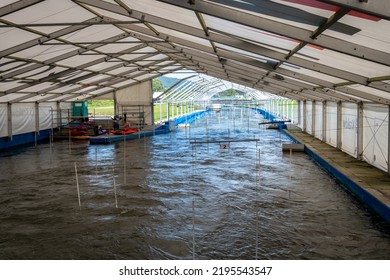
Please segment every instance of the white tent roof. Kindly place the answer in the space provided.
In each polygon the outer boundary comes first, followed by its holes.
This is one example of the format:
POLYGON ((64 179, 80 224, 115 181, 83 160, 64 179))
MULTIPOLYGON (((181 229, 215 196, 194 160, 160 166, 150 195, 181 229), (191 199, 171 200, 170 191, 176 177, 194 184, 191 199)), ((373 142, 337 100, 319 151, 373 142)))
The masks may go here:
POLYGON ((188 70, 264 92, 299 100, 368 101, 390 104, 390 31, 390 2, 365 0, 187 0, 60 0, 2 0, 0 4, 0 102, 63 101, 98 96, 176 71, 188 70))

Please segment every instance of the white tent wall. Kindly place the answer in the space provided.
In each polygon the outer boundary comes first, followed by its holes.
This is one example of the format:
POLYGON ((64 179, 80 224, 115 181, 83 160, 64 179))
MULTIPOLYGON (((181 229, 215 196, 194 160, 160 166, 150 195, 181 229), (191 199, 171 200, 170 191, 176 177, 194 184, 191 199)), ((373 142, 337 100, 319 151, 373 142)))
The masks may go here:
POLYGON ((357 104, 349 103, 342 103, 342 121, 341 142, 342 140, 341 150, 353 156, 357 157, 357 133, 358 125, 357 108, 357 104))
POLYGON ((335 147, 337 147, 337 103, 331 102, 327 102, 326 107, 326 142, 331 145, 335 147))
POLYGON ((124 110, 126 111, 127 106, 141 107, 144 114, 145 123, 149 125, 153 124, 153 105, 152 107, 153 99, 152 82, 151 80, 126 88, 115 91, 116 112, 121 112, 121 108, 125 108, 124 110))
POLYGON ((31 132, 35 131, 36 130, 35 123, 35 104, 33 103, 26 103, 28 104, 20 103, 15 103, 17 104, 12 104, 12 134, 15 135, 31 132))
POLYGON ((378 168, 386 171, 388 167, 387 160, 388 162, 388 131, 389 111, 387 106, 382 105, 368 104, 364 104, 363 119, 363 156, 364 160, 378 168))
POLYGON ((314 136, 322 140, 323 128, 323 119, 322 115, 323 111, 323 104, 324 103, 316 101, 318 102, 315 102, 315 125, 314 136))
MULTIPOLYGON (((363 103, 363 160, 384 171, 388 171, 389 151, 389 106, 371 103, 363 103)), ((339 133, 341 134, 341 150, 357 158, 358 117, 358 104, 345 102, 341 104, 341 129, 339 133)), ((302 101, 297 104, 296 116, 300 110, 301 117, 297 127, 303 128, 304 118, 306 121, 306 132, 323 141, 323 110, 324 102, 316 102, 306 101, 306 117, 304 114, 304 102, 302 101), (314 130, 313 127, 313 106, 315 106, 314 113, 315 111, 314 130)), ((328 101, 325 105, 326 114, 325 127, 326 132, 325 142, 333 147, 337 147, 337 136, 338 132, 337 123, 337 103, 328 101)))
MULTIPOLYGON (((57 127, 61 124, 60 123, 57 119, 59 115, 57 111, 57 103, 55 102, 51 102, 49 103, 45 103, 39 104, 39 130, 49 129, 57 127)), ((62 103, 60 104, 61 108, 66 110, 71 108, 71 103, 67 102, 68 103, 62 103)), ((65 123, 68 119, 64 119, 62 123, 65 123)))
MULTIPOLYGON (((9 105, 7 104, 0 104, 0 137, 9 137, 8 124, 8 106, 12 107, 11 108, 12 136, 32 132, 49 129, 57 127, 60 123, 64 124, 68 122, 68 113, 62 114, 62 123, 57 118, 58 114, 57 110, 58 108, 56 102, 49 103, 17 103, 9 105), (38 113, 39 120, 37 123, 37 111, 38 113)), ((68 111, 72 107, 70 102, 60 103, 59 108, 62 110, 68 111)))

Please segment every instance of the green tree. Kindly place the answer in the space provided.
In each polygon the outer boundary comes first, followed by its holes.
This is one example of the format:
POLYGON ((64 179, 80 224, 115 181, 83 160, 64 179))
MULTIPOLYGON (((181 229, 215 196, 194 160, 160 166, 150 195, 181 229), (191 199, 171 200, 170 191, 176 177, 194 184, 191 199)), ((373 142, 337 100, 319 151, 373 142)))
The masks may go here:
POLYGON ((160 92, 164 91, 164 87, 163 84, 160 79, 156 78, 157 79, 153 79, 153 92, 160 92))
POLYGON ((219 93, 221 97, 222 96, 236 96, 237 94, 236 90, 232 88, 219 93))

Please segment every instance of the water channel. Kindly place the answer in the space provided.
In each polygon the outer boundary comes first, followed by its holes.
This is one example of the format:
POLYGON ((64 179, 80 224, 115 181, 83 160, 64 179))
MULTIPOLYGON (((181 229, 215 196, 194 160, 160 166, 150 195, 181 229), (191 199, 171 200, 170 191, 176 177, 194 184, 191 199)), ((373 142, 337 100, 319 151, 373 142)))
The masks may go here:
POLYGON ((86 142, 55 141, 52 148, 49 143, 0 152, 0 259, 270 259, 390 259, 390 226, 373 212, 354 198, 305 153, 282 153, 281 144, 292 141, 278 130, 268 130, 258 125, 262 117, 251 110, 228 108, 219 113, 212 112, 189 127, 179 129, 174 133, 105 145, 90 145, 86 142), (75 162, 80 193, 81 211, 78 202, 75 162), (220 140, 245 140, 241 142, 219 143, 220 140))

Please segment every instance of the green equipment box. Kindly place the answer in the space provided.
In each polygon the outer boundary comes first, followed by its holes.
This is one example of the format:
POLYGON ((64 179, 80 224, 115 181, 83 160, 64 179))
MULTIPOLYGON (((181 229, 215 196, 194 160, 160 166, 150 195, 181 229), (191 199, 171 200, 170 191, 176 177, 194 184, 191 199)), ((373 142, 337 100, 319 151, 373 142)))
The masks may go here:
POLYGON ((77 117, 87 117, 88 115, 88 101, 84 100, 85 101, 73 101, 72 104, 72 116, 77 117))

